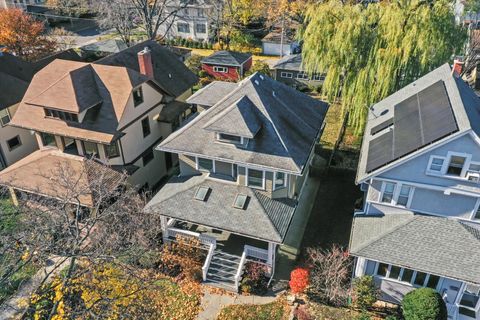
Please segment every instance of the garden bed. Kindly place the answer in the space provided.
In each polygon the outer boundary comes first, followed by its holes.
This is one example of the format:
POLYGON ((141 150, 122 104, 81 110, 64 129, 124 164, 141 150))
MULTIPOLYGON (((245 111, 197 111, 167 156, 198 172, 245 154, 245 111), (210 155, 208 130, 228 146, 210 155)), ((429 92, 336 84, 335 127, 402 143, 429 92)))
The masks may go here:
POLYGON ((284 320, 288 319, 289 315, 289 308, 284 299, 281 298, 271 303, 260 305, 248 304, 234 305, 228 306, 221 310, 220 314, 218 315, 217 320, 233 320, 237 319, 246 320, 284 320))

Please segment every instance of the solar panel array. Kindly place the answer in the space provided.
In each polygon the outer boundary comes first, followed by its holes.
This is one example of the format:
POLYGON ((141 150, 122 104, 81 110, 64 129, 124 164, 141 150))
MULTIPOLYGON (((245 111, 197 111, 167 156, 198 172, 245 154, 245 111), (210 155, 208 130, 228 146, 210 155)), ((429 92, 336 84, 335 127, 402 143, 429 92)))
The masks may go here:
MULTIPOLYGON (((394 108, 393 125, 390 131, 384 133, 370 141, 366 168, 367 172, 371 172, 385 165, 444 137, 458 131, 458 128, 443 80, 438 82, 395 105, 394 108)), ((381 131, 381 127, 385 128, 389 126, 393 118, 390 118, 370 130, 372 135, 381 131)))

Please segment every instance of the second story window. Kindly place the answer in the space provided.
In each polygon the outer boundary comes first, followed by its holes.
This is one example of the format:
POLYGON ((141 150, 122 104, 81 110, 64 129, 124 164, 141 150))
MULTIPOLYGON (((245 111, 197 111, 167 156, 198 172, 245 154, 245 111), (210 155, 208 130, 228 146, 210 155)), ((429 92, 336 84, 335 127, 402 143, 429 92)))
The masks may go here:
POLYGON ((247 168, 247 186, 255 188, 259 188, 264 189, 265 185, 264 186, 265 178, 265 172, 261 170, 258 170, 247 168))
POLYGON ((133 90, 133 95, 134 105, 135 107, 139 105, 144 102, 143 97, 143 92, 142 87, 140 87, 133 90))
POLYGON ((281 189, 287 186, 287 183, 286 174, 282 172, 275 172, 274 175, 274 189, 276 190, 281 189))
POLYGON ((242 144, 243 142, 243 141, 242 137, 228 134, 220 133, 218 133, 217 138, 219 141, 228 143, 237 144, 242 144))
POLYGON ((83 148, 84 150, 84 154, 88 156, 98 158, 99 156, 98 146, 96 143, 87 141, 82 141, 83 148))
POLYGON ((55 137, 53 134, 45 133, 40 133, 43 146, 57 147, 57 145, 55 137))
POLYGON ((207 172, 214 172, 214 164, 213 160, 204 158, 197 158, 196 162, 197 170, 207 172))
POLYGON ((106 155, 106 156, 108 159, 115 158, 120 156, 120 153, 117 141, 116 141, 109 145, 105 145, 104 147, 106 155))
POLYGON ((394 205, 404 207, 409 207, 411 200, 413 196, 413 192, 414 188, 412 186, 400 183, 388 182, 384 181, 382 186, 382 190, 380 198, 380 202, 394 205))
POLYGON ((66 121, 75 122, 79 122, 77 114, 61 111, 52 109, 44 108, 45 117, 50 118, 58 119, 66 121))
POLYGON ((180 33, 188 33, 190 32, 189 28, 189 24, 185 23, 179 23, 181 22, 177 23, 177 31, 180 33))
POLYGON ((10 115, 8 109, 2 109, 4 110, 0 110, 0 124, 2 127, 8 124, 10 121, 11 120, 10 115))
POLYGON ((142 127, 143 135, 144 138, 151 134, 149 119, 148 117, 147 117, 143 119, 141 123, 142 127))

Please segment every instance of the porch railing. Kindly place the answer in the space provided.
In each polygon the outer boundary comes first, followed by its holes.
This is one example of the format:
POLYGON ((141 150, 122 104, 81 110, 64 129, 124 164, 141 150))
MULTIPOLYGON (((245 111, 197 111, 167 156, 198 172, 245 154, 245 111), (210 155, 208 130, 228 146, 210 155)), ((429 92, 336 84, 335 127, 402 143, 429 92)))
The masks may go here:
POLYGON ((168 237, 176 238, 178 235, 190 237, 198 238, 201 244, 206 246, 208 247, 213 244, 216 248, 216 240, 214 237, 191 231, 172 227, 169 227, 166 231, 168 237))
POLYGON ((244 248, 244 253, 246 253, 246 256, 249 257, 264 261, 264 262, 268 262, 269 259, 268 254, 268 250, 262 249, 248 245, 245 245, 244 248))
POLYGON ((247 255, 246 250, 244 250, 242 254, 238 269, 237 268, 237 272, 235 276, 235 284, 236 288, 238 288, 243 272, 243 268, 245 264, 247 255))
POLYGON ((207 279, 207 275, 209 267, 209 266, 211 262, 216 245, 215 243, 210 243, 208 253, 205 261, 203 266, 202 267, 202 271, 203 281, 206 281, 207 279))

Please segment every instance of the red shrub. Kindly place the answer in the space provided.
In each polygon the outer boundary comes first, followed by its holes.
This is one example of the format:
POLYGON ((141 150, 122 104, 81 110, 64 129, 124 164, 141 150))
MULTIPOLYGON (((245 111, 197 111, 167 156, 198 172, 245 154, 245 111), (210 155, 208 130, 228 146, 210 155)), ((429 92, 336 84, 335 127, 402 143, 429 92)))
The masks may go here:
POLYGON ((305 290, 309 282, 309 273, 307 269, 303 268, 295 268, 291 273, 291 278, 289 283, 292 293, 303 293, 305 290))

